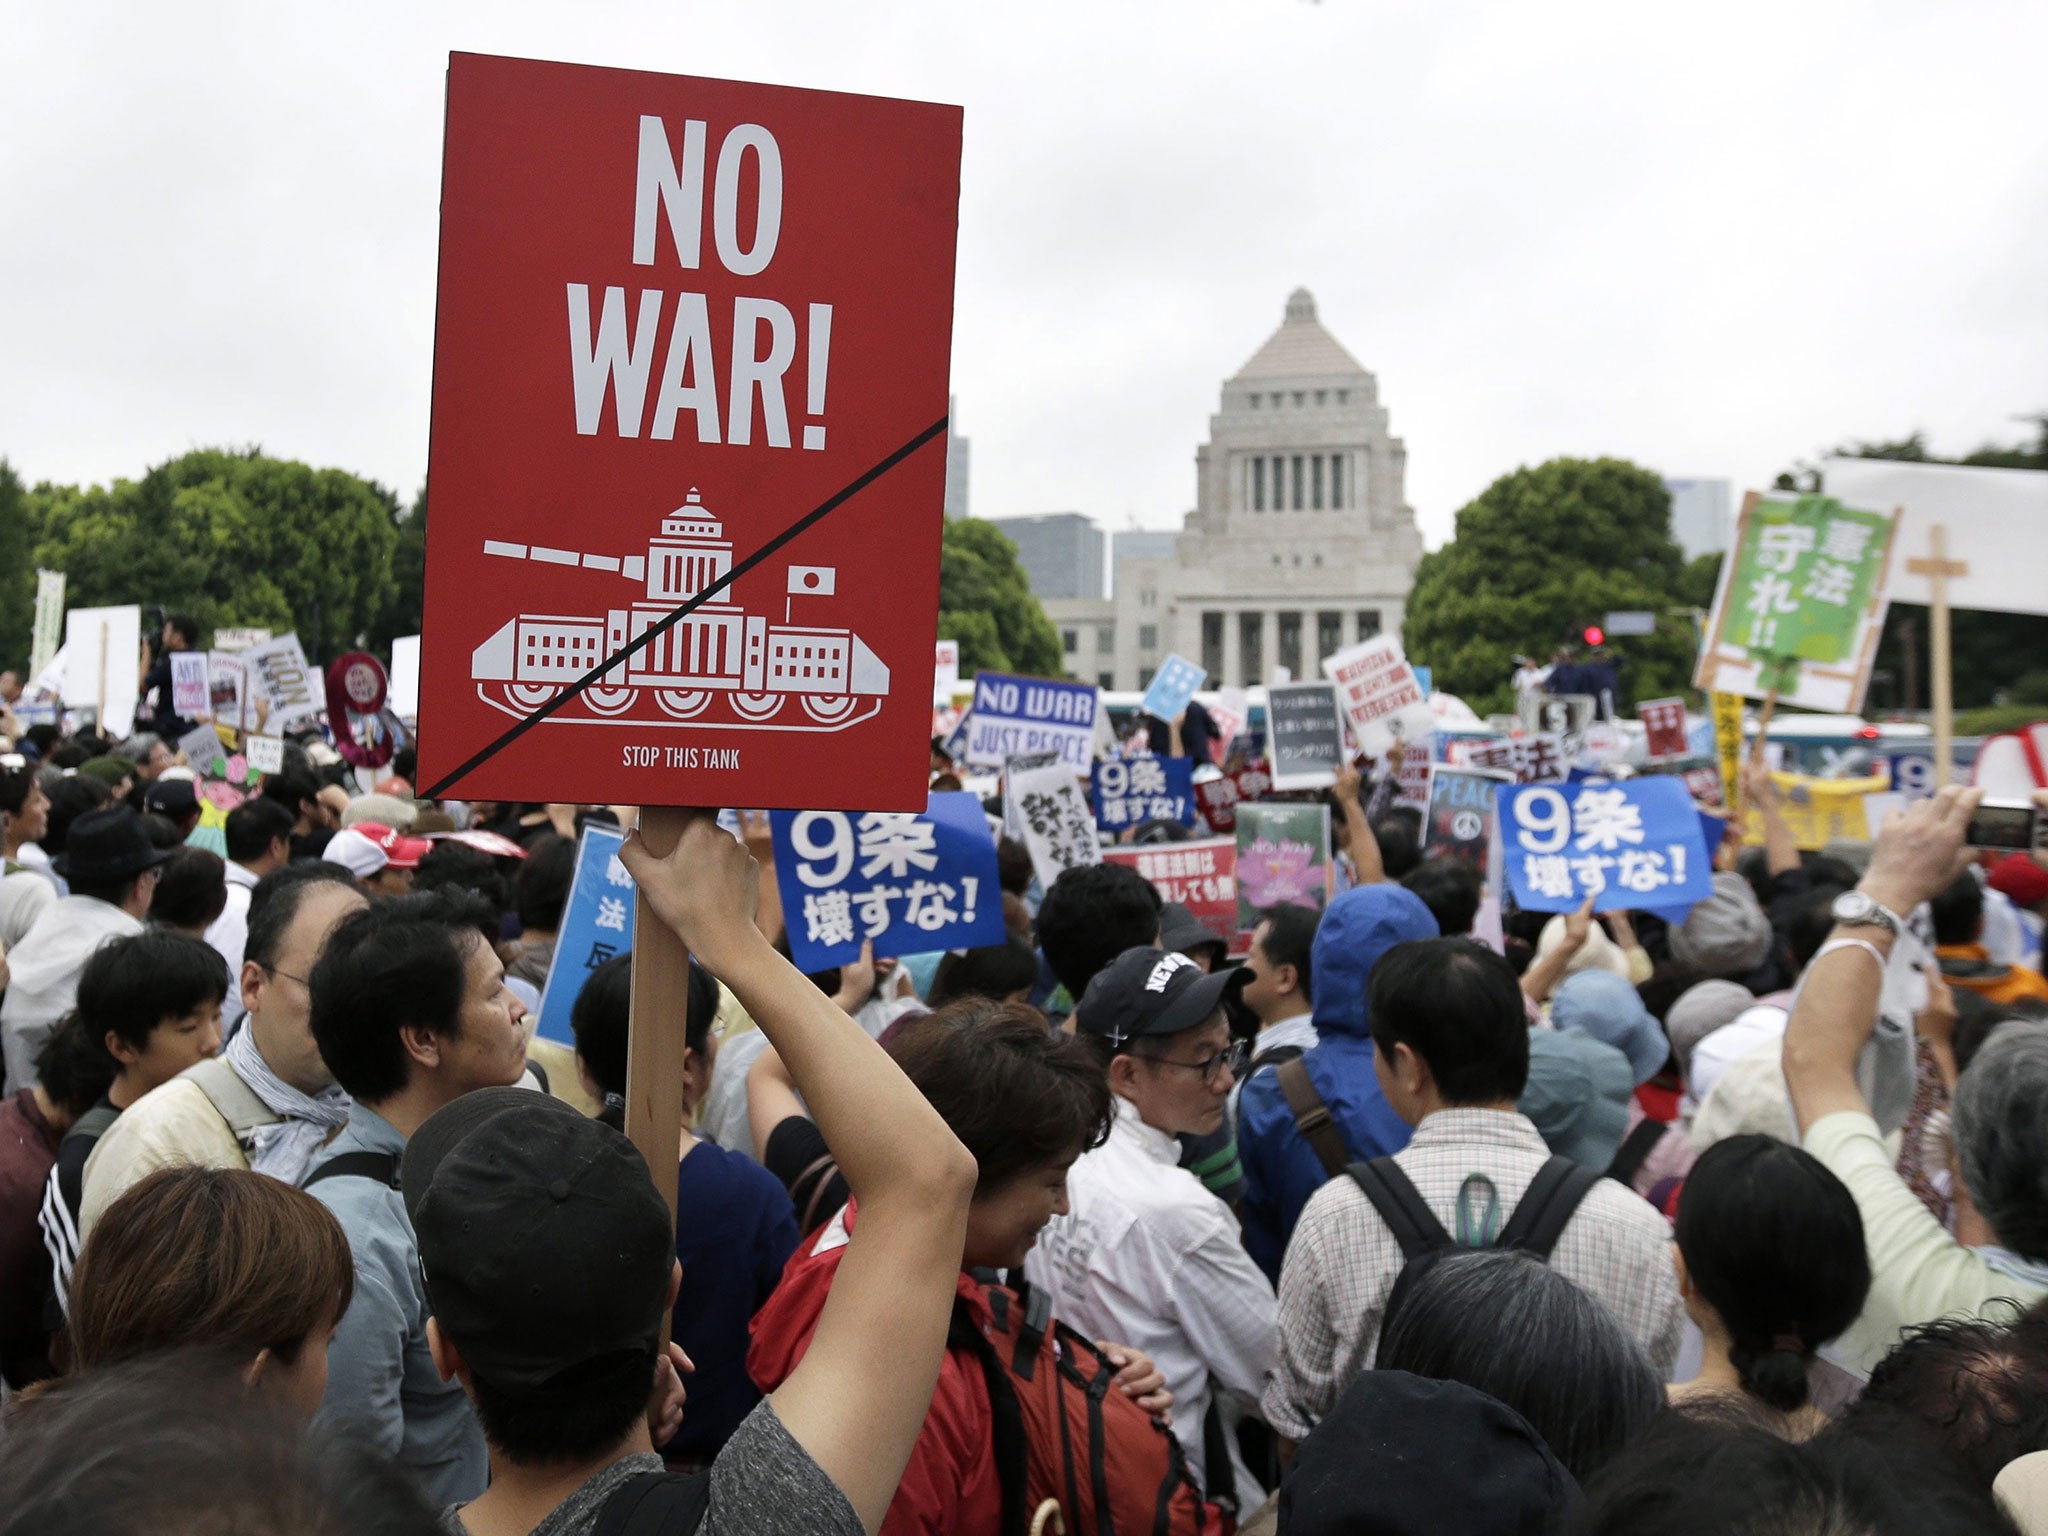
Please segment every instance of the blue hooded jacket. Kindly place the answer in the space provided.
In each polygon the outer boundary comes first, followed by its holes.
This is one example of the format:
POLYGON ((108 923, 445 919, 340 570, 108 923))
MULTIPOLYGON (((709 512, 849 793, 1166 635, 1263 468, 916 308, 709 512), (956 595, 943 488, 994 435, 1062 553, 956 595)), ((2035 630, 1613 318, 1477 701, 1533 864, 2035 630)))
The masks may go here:
MULTIPOLYGON (((1396 884, 1376 883, 1338 895, 1320 920, 1312 950, 1312 1007, 1320 1043, 1301 1058, 1351 1157, 1366 1160, 1398 1151, 1407 1144, 1412 1131, 1386 1102, 1375 1076, 1366 987, 1370 973, 1382 955, 1401 942, 1439 936, 1438 924, 1418 896, 1396 884)), ((1240 1211, 1246 1250, 1269 1276, 1277 1280, 1287 1242, 1304 1205, 1329 1176, 1300 1132, 1273 1069, 1257 1071, 1242 1089, 1237 1137, 1248 1188, 1240 1211)))

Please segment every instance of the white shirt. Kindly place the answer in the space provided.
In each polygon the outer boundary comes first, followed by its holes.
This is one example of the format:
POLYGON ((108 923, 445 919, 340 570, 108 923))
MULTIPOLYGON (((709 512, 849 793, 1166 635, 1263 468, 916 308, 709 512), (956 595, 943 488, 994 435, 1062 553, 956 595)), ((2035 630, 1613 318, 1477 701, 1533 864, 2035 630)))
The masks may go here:
POLYGON ((1319 1035, 1313 1023, 1313 1013, 1304 1012, 1261 1027, 1253 1042, 1251 1054, 1254 1059, 1276 1049, 1291 1047, 1305 1052, 1319 1045, 1319 1035))
MULTIPOLYGON (((1251 1059, 1255 1064, 1262 1055, 1280 1049, 1291 1048, 1302 1055, 1319 1045, 1319 1035, 1313 1024, 1313 1014, 1304 1012, 1262 1027, 1251 1044, 1251 1059)), ((1230 1097, 1230 1116, 1233 1129, 1238 1122, 1242 1092, 1246 1081, 1259 1069, 1254 1066, 1232 1089, 1230 1097)))
POLYGON ((239 974, 245 956, 248 917, 253 877, 247 884, 234 878, 241 867, 230 862, 227 866, 226 901, 221 914, 205 932, 204 941, 222 956, 227 966, 227 992, 222 1005, 223 1026, 230 1026, 242 1016, 244 1010, 239 989, 239 974))
POLYGON ((5 1075, 10 1091, 36 1084, 35 1059, 42 1044, 60 1018, 74 1006, 79 979, 92 953, 108 940, 141 932, 143 924, 123 909, 93 897, 67 895, 48 909, 10 956, 11 976, 0 1010, 0 1042, 4 1042, 5 1075))
MULTIPOLYGON (((1207 1486, 1202 1427, 1212 1396, 1212 1382, 1255 1405, 1278 1365, 1277 1301, 1271 1286, 1246 1252, 1230 1209, 1178 1163, 1179 1144, 1173 1137, 1145 1124, 1130 1101, 1117 1097, 1109 1139, 1077 1160, 1068 1179, 1070 1215, 1053 1219, 1026 1260, 1027 1278, 1050 1294, 1054 1316, 1096 1339, 1126 1344, 1149 1355, 1175 1396, 1171 1422, 1197 1482, 1207 1486)), ((1238 1455, 1232 1435, 1232 1454, 1240 1508, 1253 1509, 1264 1496, 1238 1455)))
POLYGON ((47 875, 18 864, 0 878, 0 945, 10 952, 22 941, 48 908, 60 898, 55 885, 47 875))

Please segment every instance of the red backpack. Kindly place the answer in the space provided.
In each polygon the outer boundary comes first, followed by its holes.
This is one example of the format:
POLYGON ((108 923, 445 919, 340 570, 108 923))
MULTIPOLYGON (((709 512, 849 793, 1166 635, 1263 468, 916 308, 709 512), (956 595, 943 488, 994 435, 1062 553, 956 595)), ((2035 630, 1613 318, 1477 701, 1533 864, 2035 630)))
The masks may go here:
POLYGON ((1003 1536, 1059 1529, 1071 1536, 1228 1536, 1235 1525, 1219 1507, 1205 1501, 1166 1422, 1150 1415, 1112 1384, 1117 1370, 1094 1343, 1053 1318, 1046 1293, 1021 1284, 1016 1290, 990 1283, 984 1291, 993 1322, 984 1329, 958 1297, 947 1346, 969 1352, 982 1364, 994 1422, 994 1457, 1001 1487, 1003 1536), (1058 1508, 1058 1524, 1043 1521, 1048 1501, 1058 1508))

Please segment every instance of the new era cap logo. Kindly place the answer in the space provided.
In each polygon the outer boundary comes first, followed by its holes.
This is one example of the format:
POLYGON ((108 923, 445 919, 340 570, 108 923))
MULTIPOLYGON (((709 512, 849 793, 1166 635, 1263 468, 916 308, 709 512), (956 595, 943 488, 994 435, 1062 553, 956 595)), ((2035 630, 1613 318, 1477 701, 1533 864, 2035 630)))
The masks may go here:
POLYGON ((1200 969, 1194 960, 1180 953, 1168 953, 1153 966, 1145 986, 1146 992, 1163 993, 1171 976, 1181 968, 1200 969))

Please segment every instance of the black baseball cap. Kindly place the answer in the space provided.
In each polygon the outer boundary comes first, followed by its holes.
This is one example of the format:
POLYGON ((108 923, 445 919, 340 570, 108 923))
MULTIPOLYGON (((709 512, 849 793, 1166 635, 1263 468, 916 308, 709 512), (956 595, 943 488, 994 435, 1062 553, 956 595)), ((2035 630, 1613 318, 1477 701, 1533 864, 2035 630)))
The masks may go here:
POLYGON ((429 1117, 409 1140, 401 1165, 401 1194, 418 1241, 422 1271, 434 1315, 478 1377, 501 1391, 530 1396, 576 1387, 598 1365, 628 1357, 656 1360, 675 1256, 669 1211, 638 1151, 624 1136, 545 1093, 517 1087, 493 1087, 467 1093, 429 1117))
POLYGON ((1118 1047, 1138 1037, 1170 1035, 1200 1026, 1247 983, 1250 975, 1241 966, 1210 974, 1184 954, 1145 945, 1125 950, 1091 980, 1074 1013, 1077 1031, 1106 1039, 1118 1047))
POLYGON ((180 778, 161 778, 149 788, 144 797, 145 807, 148 811, 176 818, 191 814, 200 809, 195 786, 192 780, 180 778))

